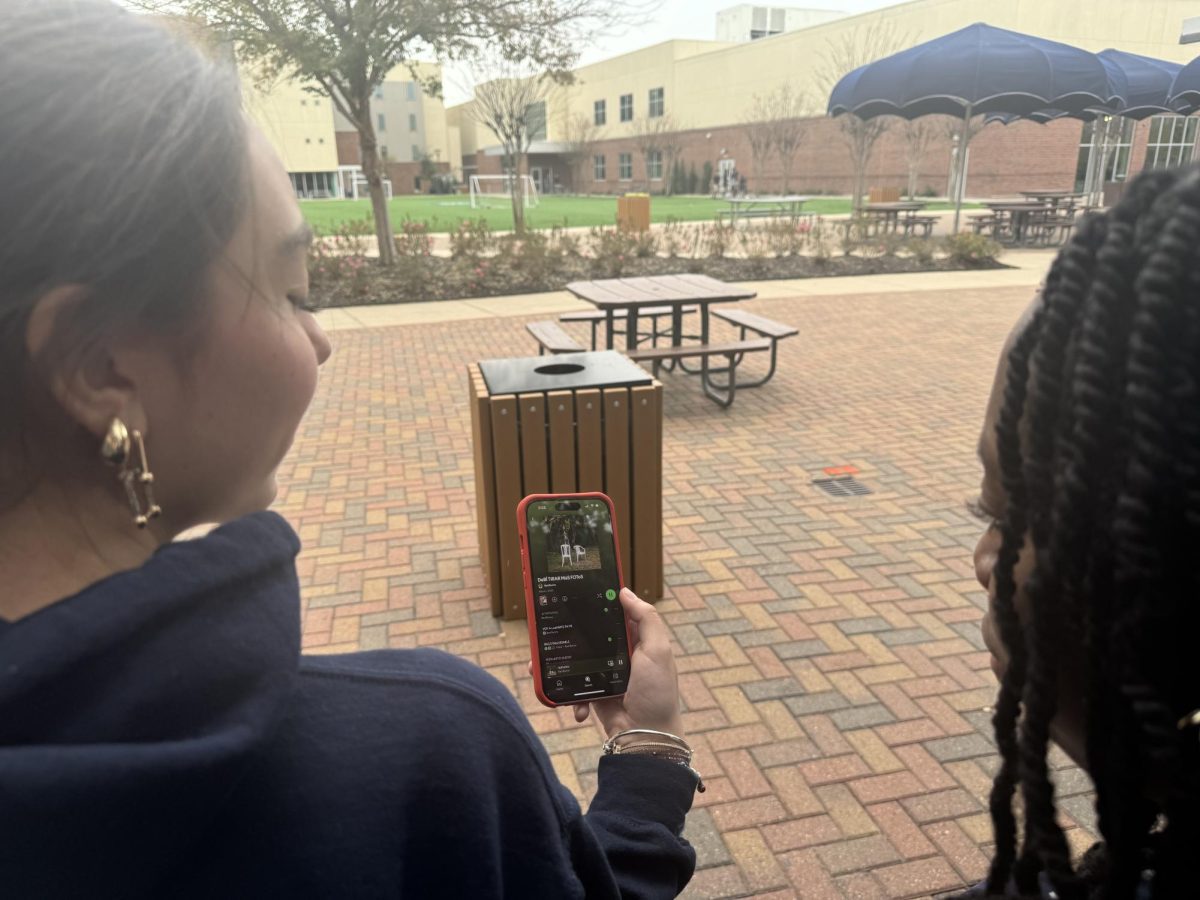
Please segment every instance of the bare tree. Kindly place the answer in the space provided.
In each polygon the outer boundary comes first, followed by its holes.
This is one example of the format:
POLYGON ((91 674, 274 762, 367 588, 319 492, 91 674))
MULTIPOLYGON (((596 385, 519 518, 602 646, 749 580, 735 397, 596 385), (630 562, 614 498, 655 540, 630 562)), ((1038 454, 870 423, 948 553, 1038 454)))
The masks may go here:
POLYGON ((776 87, 769 98, 771 145, 779 160, 782 177, 782 193, 787 194, 790 189, 790 180, 796 154, 802 142, 806 126, 803 119, 807 111, 808 103, 805 93, 795 88, 789 82, 776 87))
POLYGON ((591 160, 593 149, 599 135, 600 127, 596 125, 593 116, 581 113, 568 118, 563 127, 563 136, 566 147, 563 155, 571 175, 572 186, 576 193, 582 193, 582 185, 586 179, 587 167, 591 160))
POLYGON ((774 135, 772 126, 770 105, 768 95, 756 94, 752 99, 751 107, 743 120, 744 132, 750 145, 754 169, 756 191, 761 193, 764 189, 764 166, 774 147, 774 135))
MULTIPOLYGON (((267 77, 283 76, 304 82, 314 94, 329 96, 337 108, 358 130, 363 172, 369 187, 381 261, 385 266, 395 261, 393 238, 383 186, 383 168, 369 103, 374 90, 396 65, 414 66, 418 54, 453 60, 474 57, 481 46, 491 47, 507 59, 526 60, 559 79, 568 79, 580 50, 599 34, 644 20, 648 7, 643 3, 616 5, 603 0, 308 0, 126 0, 131 5, 157 13, 187 15, 202 22, 234 47, 239 58, 267 77)), ((440 84, 425 82, 426 91, 440 93, 440 84)))
MULTIPOLYGON (((817 82, 824 96, 828 97, 840 79, 858 67, 892 54, 911 43, 910 37, 898 32, 892 22, 877 21, 853 29, 830 41, 817 72, 817 82)), ((838 122, 850 155, 853 168, 852 205, 855 215, 861 210, 862 198, 866 191, 866 173, 875 146, 891 126, 892 117, 875 117, 867 120, 848 113, 838 117, 838 122)))
POLYGON ((921 166, 934 140, 940 132, 937 124, 931 119, 929 117, 904 122, 903 133, 905 144, 905 155, 908 173, 907 196, 911 199, 916 196, 921 166))
POLYGON ((546 122, 546 102, 552 81, 549 74, 530 71, 528 65, 494 57, 485 66, 474 68, 475 81, 474 96, 469 108, 472 117, 493 133, 500 142, 504 167, 512 203, 514 230, 518 235, 525 232, 525 198, 521 182, 522 164, 537 128, 546 122))
POLYGON ((634 123, 634 144, 642 158, 645 167, 647 191, 651 190, 650 164, 651 158, 657 156, 661 167, 665 193, 669 191, 669 173, 682 148, 678 133, 679 127, 671 115, 663 115, 654 117, 644 117, 634 123))
MULTIPOLYGON (((963 118, 947 117, 939 117, 942 133, 951 142, 955 154, 965 154, 974 138, 986 127, 987 123, 985 116, 976 116, 965 122, 963 118)), ((952 184, 950 186, 949 197, 952 202, 965 191, 965 181, 967 174, 965 160, 961 165, 951 167, 952 184)), ((957 218, 954 226, 957 228, 957 218)))

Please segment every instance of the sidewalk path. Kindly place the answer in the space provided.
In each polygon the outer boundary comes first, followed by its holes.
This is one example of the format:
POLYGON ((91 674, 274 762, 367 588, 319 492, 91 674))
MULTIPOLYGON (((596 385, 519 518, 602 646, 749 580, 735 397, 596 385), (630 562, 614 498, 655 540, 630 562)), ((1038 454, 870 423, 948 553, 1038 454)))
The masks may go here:
MULTIPOLYGON (((687 733, 709 790, 698 797, 686 830, 699 852, 699 871, 684 897, 920 898, 982 877, 992 848, 986 797, 997 762, 989 722, 995 686, 977 627, 986 601, 972 574, 971 550, 982 526, 965 510, 980 481, 975 449, 986 397, 1003 340, 1041 276, 1032 262, 1013 273, 861 279, 852 294, 809 283, 804 294, 776 284, 747 307, 800 328, 781 350, 780 373, 768 387, 743 393, 728 412, 711 405, 687 376, 665 374, 664 534, 667 597, 658 604, 677 645, 687 733), (826 466, 857 465, 871 495, 838 499, 811 484, 826 466)), ((304 637, 309 653, 433 645, 479 663, 512 689, 542 739, 561 778, 585 804, 594 789, 600 735, 536 703, 528 675, 525 625, 491 618, 478 558, 464 361, 527 351, 524 322, 550 309, 472 301, 435 306, 459 311, 457 318, 371 328, 371 316, 338 333, 315 400, 281 473, 280 510, 297 526, 305 546, 298 565, 305 598, 304 637)), ((1086 777, 1057 752, 1051 756, 1063 815, 1073 847, 1087 846, 1093 821, 1086 777)))

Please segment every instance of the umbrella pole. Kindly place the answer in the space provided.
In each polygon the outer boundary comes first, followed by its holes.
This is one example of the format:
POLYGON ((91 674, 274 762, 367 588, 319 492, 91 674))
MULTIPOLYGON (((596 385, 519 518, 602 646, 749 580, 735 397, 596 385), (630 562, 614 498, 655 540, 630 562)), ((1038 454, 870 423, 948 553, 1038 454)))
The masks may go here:
POLYGON ((962 205, 965 192, 966 158, 969 126, 973 107, 969 104, 966 108, 960 138, 956 162, 955 195, 955 213, 953 233, 958 235, 960 226, 962 205))

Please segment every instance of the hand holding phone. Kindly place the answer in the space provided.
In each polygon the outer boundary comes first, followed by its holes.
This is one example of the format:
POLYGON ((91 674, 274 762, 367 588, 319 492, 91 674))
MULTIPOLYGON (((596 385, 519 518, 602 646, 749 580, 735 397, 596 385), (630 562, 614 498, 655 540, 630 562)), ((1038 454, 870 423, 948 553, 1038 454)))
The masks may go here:
POLYGON ((648 728, 682 736, 683 732, 679 707, 678 679, 667 627, 657 610, 625 588, 620 595, 620 600, 630 627, 632 638, 631 671, 628 688, 623 696, 590 704, 577 705, 574 710, 576 720, 581 723, 587 719, 590 707, 594 707, 596 715, 608 737, 631 728, 648 728))

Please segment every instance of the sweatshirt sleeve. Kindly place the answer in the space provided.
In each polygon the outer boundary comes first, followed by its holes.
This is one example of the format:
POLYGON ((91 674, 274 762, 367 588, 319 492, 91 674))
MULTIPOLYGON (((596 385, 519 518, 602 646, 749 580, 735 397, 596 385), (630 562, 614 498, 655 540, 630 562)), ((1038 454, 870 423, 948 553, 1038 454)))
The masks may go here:
POLYGON ((673 898, 681 892, 692 877, 696 862, 695 850, 682 836, 686 813, 690 810, 696 787, 695 776, 682 766, 668 761, 636 756, 607 756, 600 759, 598 770, 598 788, 588 812, 574 829, 581 851, 592 841, 599 847, 623 898, 673 898))

